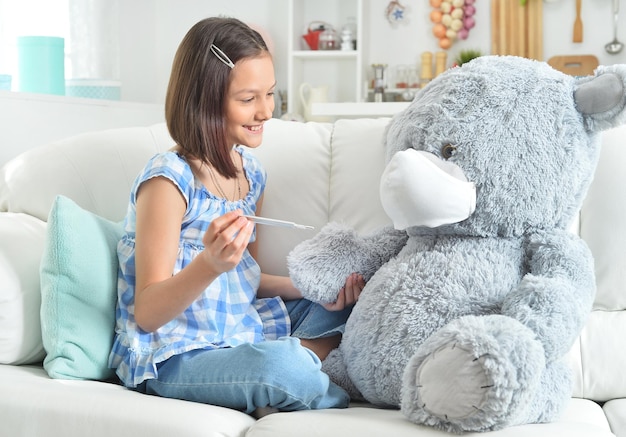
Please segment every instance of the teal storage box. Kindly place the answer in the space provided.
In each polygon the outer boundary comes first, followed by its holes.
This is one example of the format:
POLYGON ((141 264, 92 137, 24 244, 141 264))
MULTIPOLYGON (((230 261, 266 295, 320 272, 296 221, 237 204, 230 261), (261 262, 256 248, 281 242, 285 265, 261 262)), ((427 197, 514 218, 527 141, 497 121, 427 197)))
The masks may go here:
POLYGON ((115 100, 120 100, 121 88, 121 82, 112 80, 88 79, 68 79, 66 82, 66 96, 96 99, 115 100))
POLYGON ((7 74, 0 74, 0 90, 11 90, 12 78, 12 76, 7 74))
POLYGON ((44 36, 20 36, 18 40, 18 57, 19 91, 37 93, 65 95, 65 68, 64 39, 60 37, 44 36))

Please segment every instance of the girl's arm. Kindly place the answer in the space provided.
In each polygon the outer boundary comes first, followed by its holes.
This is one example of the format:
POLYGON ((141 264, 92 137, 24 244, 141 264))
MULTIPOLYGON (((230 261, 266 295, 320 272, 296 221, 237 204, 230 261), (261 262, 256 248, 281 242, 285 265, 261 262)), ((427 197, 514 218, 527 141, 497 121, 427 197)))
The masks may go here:
MULTIPOLYGON (((284 300, 292 300, 302 298, 301 292, 295 288, 290 278, 286 277, 266 274, 261 273, 261 283, 256 295, 261 298, 279 296, 284 300)), ((338 311, 342 310, 346 307, 356 303, 361 292, 366 284, 361 274, 353 273, 347 278, 344 287, 339 291, 336 302, 322 305, 329 311, 338 311)))
POLYGON ((253 225, 237 212, 230 212, 214 220, 203 237, 205 248, 195 259, 176 275, 172 275, 177 257, 182 220, 186 207, 184 198, 172 182, 162 177, 156 177, 142 183, 137 195, 136 259, 135 320, 142 329, 149 332, 153 331, 170 321, 185 310, 205 289, 214 280, 223 272, 234 268, 239 262, 252 233, 253 225))

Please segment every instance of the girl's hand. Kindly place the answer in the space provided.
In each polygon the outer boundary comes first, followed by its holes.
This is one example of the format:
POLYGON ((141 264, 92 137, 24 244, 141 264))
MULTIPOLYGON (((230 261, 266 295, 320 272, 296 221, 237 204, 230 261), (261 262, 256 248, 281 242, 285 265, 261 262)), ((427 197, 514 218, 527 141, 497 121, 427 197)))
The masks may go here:
POLYGON ((357 273, 353 273, 348 277, 344 286, 340 291, 335 302, 323 305, 326 310, 331 311, 341 311, 347 307, 355 304, 359 297, 365 285, 365 282, 362 275, 357 273))
POLYGON ((242 211, 231 211, 213 220, 203 237, 203 241, 205 248, 201 254, 206 262, 213 271, 219 274, 233 269, 237 266, 248 244, 254 228, 254 223, 241 216, 242 211))

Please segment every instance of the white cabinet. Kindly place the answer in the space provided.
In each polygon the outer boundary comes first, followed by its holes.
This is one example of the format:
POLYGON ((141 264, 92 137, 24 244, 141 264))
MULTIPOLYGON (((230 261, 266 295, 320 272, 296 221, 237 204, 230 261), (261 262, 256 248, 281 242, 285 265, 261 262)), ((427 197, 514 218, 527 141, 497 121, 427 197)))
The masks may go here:
POLYGON ((385 102, 379 103, 367 102, 368 86, 367 82, 372 68, 368 56, 369 43, 368 38, 370 32, 367 27, 370 6, 366 0, 288 0, 287 89, 287 112, 305 115, 305 110, 300 99, 300 88, 304 82, 314 87, 328 86, 327 102, 314 102, 310 108, 310 115, 317 120, 341 118, 390 116, 407 107, 409 102, 385 102), (356 25, 356 50, 347 51, 339 50, 310 50, 302 36, 307 32, 309 23, 323 21, 332 25, 340 38, 342 26, 352 19, 356 25))
POLYGON ((289 0, 288 23, 288 54, 287 91, 288 112, 304 114, 304 109, 300 97, 300 88, 303 83, 307 83, 314 87, 328 86, 327 102, 359 102, 363 100, 365 73, 364 67, 363 50, 365 46, 363 27, 364 19, 364 0, 289 0), (356 27, 356 50, 310 50, 302 36, 306 33, 310 23, 322 21, 332 25, 340 39, 342 27, 350 20, 354 20, 356 27))

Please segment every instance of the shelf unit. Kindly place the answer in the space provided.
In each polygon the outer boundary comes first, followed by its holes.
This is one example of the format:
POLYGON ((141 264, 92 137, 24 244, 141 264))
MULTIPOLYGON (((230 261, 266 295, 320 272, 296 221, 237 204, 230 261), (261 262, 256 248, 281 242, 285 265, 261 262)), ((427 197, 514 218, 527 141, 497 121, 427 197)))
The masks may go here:
POLYGON ((327 85, 329 89, 328 98, 329 103, 349 102, 354 103, 363 101, 364 62, 363 55, 363 48, 368 46, 364 40, 364 0, 288 0, 288 32, 287 111, 291 113, 305 114, 300 95, 300 88, 303 83, 308 83, 315 87, 327 85), (340 37, 341 27, 353 16, 356 24, 356 35, 357 45, 356 50, 337 50, 321 51, 308 49, 302 36, 307 30, 309 23, 319 21, 327 22, 332 25, 340 37))

